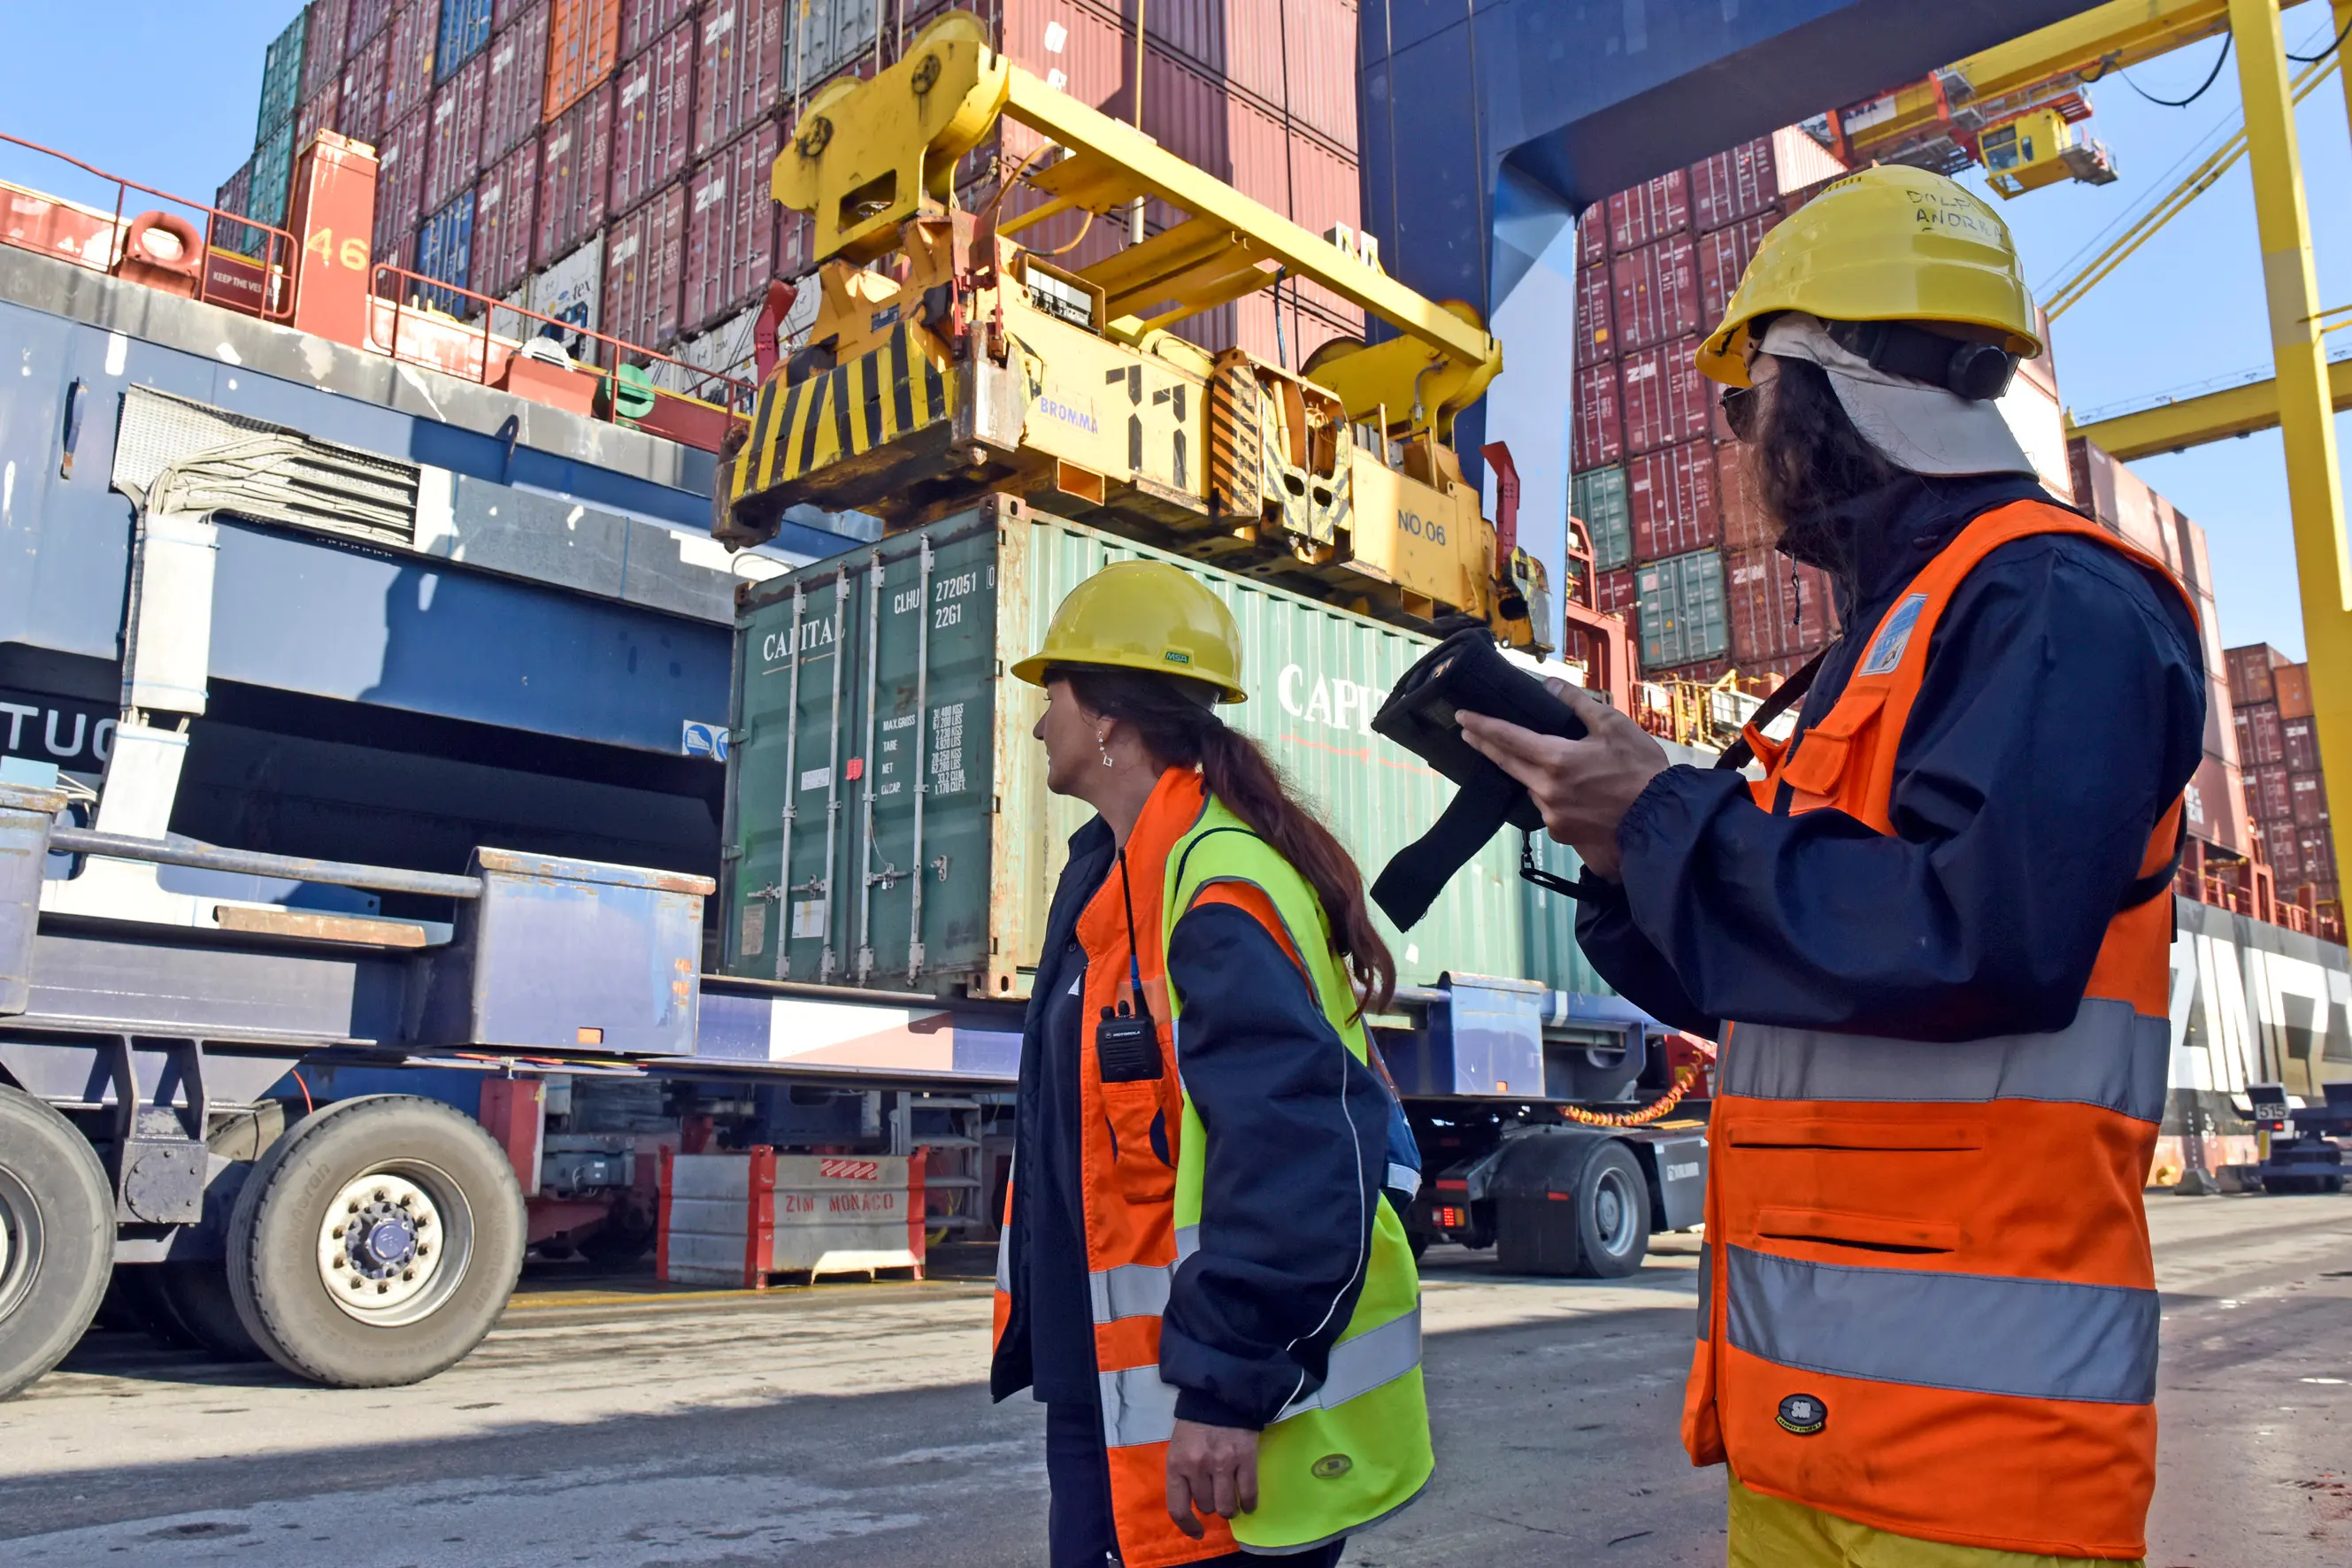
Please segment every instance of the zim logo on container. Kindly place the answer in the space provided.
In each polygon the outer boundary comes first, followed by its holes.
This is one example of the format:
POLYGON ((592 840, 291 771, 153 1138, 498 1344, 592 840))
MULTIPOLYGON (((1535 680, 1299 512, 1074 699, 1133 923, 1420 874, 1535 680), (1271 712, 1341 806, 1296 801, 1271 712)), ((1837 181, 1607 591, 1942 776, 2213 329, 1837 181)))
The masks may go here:
POLYGON ((1809 1436, 1819 1434, 1826 1426, 1826 1405, 1818 1396, 1801 1393, 1790 1394, 1780 1402, 1776 1415, 1777 1424, 1793 1435, 1809 1436))
POLYGON ((878 1163, 868 1160, 826 1158, 820 1162, 820 1176, 825 1179, 867 1181, 877 1181, 879 1174, 878 1163))

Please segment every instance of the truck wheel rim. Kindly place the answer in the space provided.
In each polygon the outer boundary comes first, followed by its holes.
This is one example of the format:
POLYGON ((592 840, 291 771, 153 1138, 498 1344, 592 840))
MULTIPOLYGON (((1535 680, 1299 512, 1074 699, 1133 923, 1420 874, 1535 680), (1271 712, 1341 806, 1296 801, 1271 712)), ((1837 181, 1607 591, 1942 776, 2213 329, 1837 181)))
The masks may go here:
POLYGON ((1601 1173, 1595 1188, 1595 1226, 1603 1250, 1612 1257, 1622 1257, 1633 1247, 1635 1230, 1634 1198, 1623 1173, 1612 1168, 1601 1173))
POLYGON ((473 1246, 471 1214, 459 1187, 446 1173, 424 1162, 390 1162, 345 1184, 327 1209, 320 1226, 317 1254, 321 1283, 340 1309, 353 1319, 373 1327, 393 1328, 422 1321, 442 1307, 464 1279, 473 1246))
POLYGON ((0 1167, 0 1321, 5 1321, 21 1303, 37 1277, 44 1250, 39 1213, 29 1191, 12 1171, 0 1167))

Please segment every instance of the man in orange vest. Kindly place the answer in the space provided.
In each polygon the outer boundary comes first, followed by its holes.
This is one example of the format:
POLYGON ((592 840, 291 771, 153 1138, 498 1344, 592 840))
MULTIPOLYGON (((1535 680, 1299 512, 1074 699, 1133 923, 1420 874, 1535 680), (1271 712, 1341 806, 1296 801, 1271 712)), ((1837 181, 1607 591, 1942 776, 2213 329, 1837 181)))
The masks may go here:
POLYGON ((1719 769, 1673 766, 1636 724, 1578 693, 1591 735, 1572 742, 1466 714, 1467 738, 1530 788, 1552 834, 1582 854, 1579 940, 1603 975, 1662 1020, 1721 1040, 1697 1329, 1683 1432, 1695 1463, 1729 1462, 1732 1563, 1960 1567, 2140 1559, 2155 1470, 2158 1301, 2141 1196, 2166 1093, 2171 897, 2185 788, 2202 753, 2206 674, 2194 608, 2164 565, 2048 496, 1996 405, 2018 362, 2042 346, 2009 232, 1988 205, 1940 175, 1883 166, 1836 182, 1767 237, 1696 363, 1716 381, 1785 554, 1829 574, 1843 635, 1781 690, 1802 700, 1792 740, 1749 735, 1719 769))

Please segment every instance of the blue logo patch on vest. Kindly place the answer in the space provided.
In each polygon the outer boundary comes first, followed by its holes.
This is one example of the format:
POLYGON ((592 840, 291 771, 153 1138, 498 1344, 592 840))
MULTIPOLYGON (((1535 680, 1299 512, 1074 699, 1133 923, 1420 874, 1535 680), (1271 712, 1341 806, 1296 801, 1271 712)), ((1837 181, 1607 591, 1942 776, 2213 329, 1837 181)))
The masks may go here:
POLYGON ((1907 648, 1909 640, 1926 604, 1925 594, 1912 594, 1902 600, 1881 626, 1857 672, 1859 676, 1879 676, 1892 673, 1900 663, 1907 648))
POLYGON ((1819 1396, 1800 1393, 1791 1394, 1780 1401, 1776 1415, 1777 1423, 1792 1435, 1811 1436, 1822 1430, 1826 1424, 1826 1406, 1819 1396))

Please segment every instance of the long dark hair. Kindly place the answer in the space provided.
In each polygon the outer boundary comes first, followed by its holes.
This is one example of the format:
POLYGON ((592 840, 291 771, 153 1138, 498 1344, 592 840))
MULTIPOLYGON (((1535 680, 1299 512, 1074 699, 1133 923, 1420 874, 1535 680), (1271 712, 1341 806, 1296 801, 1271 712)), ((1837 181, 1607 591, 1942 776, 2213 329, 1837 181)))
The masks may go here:
POLYGON ((1288 791, 1281 773, 1250 738, 1228 727, 1213 710, 1214 689, 1190 678, 1084 666, 1054 665, 1045 669, 1046 680, 1067 680, 1074 697, 1087 712, 1133 725, 1146 751, 1166 765, 1200 768, 1207 789, 1307 879, 1331 925, 1331 943, 1373 1010, 1386 1009, 1396 985, 1395 962, 1371 921, 1360 872, 1347 850, 1288 791))
POLYGON ((1825 371, 1810 361, 1778 356, 1778 374, 1765 392, 1761 423, 1750 455, 1759 499, 1781 531, 1780 548, 1794 558, 1838 574, 1850 570, 1845 542, 1832 516, 1843 504, 1893 482, 1903 473, 1863 436, 1843 409, 1825 371))

